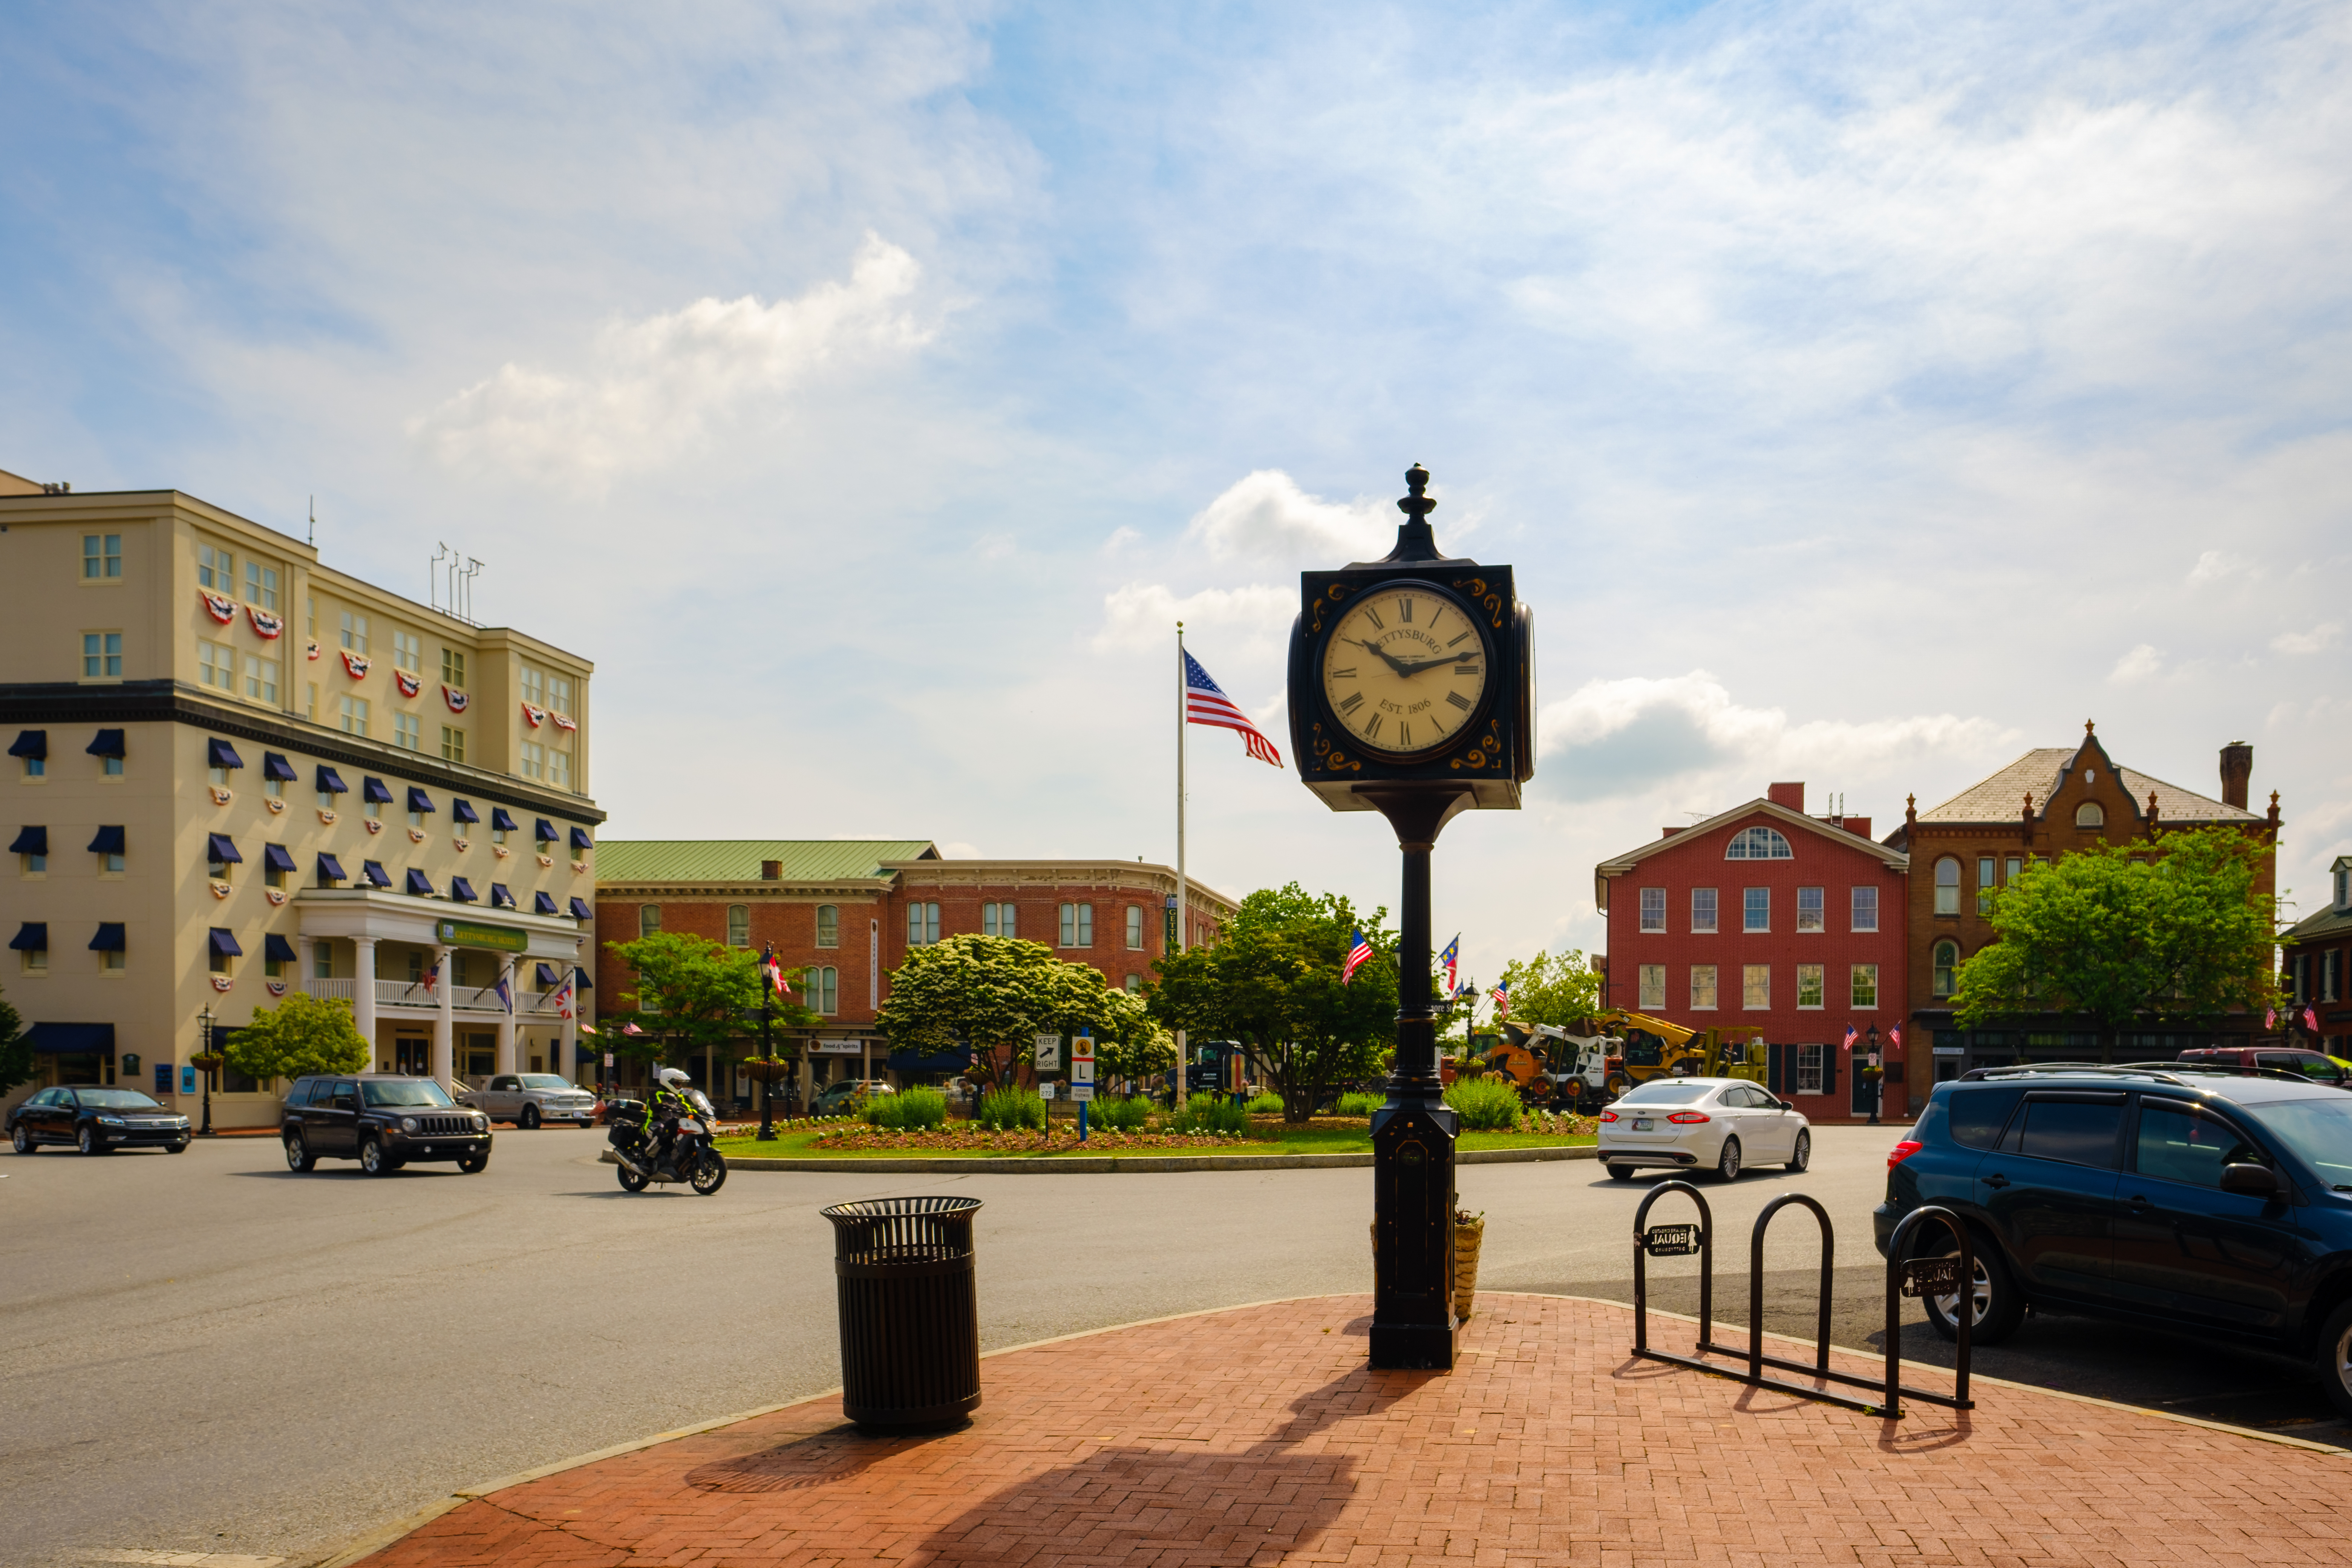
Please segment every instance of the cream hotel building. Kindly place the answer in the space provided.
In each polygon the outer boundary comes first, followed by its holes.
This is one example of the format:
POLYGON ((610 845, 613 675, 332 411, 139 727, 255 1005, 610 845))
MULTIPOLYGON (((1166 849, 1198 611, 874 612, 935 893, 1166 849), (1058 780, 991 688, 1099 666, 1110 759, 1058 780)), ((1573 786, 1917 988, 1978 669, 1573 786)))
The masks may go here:
MULTIPOLYGON (((312 546, 174 490, 79 494, 0 472, 0 738, 8 742, 0 814, 0 932, 9 939, 0 985, 33 1038, 36 1076, 7 1100, 57 1082, 136 1086, 195 1118, 206 1084, 193 1066, 207 1012, 217 1037, 295 989, 349 1002, 380 1069, 459 1078, 527 1069, 592 1079, 577 1037, 593 972, 593 837, 604 818, 590 797, 591 664, 519 630, 479 626, 326 567, 312 546)), ((215 1127, 275 1124, 279 1088, 224 1071, 210 1083, 215 1127)))

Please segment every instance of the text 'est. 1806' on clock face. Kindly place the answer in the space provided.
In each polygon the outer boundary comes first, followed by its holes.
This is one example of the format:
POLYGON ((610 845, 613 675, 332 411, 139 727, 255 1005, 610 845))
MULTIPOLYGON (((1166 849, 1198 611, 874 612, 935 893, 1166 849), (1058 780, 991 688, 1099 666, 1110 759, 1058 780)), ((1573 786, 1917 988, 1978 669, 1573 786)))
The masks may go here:
POLYGON ((1485 629, 1460 599, 1424 582, 1402 582, 1375 586, 1359 595, 1338 620, 1324 647, 1321 680, 1326 700, 1338 721, 1365 749, 1394 758, 1426 753, 1445 746, 1474 721, 1484 705, 1493 661, 1485 629))

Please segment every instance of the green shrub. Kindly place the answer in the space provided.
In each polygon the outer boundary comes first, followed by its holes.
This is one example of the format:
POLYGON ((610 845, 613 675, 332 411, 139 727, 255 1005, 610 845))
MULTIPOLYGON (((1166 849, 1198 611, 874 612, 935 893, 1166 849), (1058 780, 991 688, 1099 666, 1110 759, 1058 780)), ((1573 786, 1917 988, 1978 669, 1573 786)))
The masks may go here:
POLYGON ((1191 1098, 1183 1108, 1172 1113, 1164 1123, 1169 1131, 1181 1133, 1212 1132, 1231 1135, 1245 1134, 1249 1128, 1246 1110, 1224 1096, 1202 1095, 1191 1098))
POLYGON ((1444 1100, 1459 1113, 1464 1128, 1473 1131, 1507 1131, 1517 1128, 1522 1113, 1522 1102, 1514 1084, 1500 1079, 1459 1079, 1444 1091, 1444 1100))
POLYGON ((991 1131, 1029 1129, 1042 1130, 1045 1125, 1045 1107, 1042 1098, 1034 1091, 1014 1087, 989 1089, 982 1097, 973 1119, 975 1128, 991 1131))
POLYGON ((1271 1092, 1263 1092, 1249 1100, 1244 1109, 1249 1115, 1279 1115, 1284 1113, 1285 1104, 1281 1096, 1271 1092))
POLYGON ((883 1129, 896 1130, 903 1127, 903 1109, 898 1102, 902 1097, 896 1094, 870 1094, 862 1098, 855 1107, 856 1112, 867 1124, 883 1129))
POLYGON ((1139 1131, 1143 1128, 1152 1104, 1146 1097, 1121 1098, 1116 1095, 1097 1099, 1091 1102, 1090 1123, 1104 1129, 1126 1132, 1139 1131))
POLYGON ((936 1089, 914 1087, 894 1094, 869 1096, 863 1110, 866 1121, 877 1127, 920 1131, 941 1127, 947 1117, 947 1100, 945 1095, 936 1089))
POLYGON ((1380 1109, 1384 1102, 1383 1097, 1375 1093, 1349 1092, 1341 1095, 1338 1101, 1336 1114, 1344 1117, 1370 1117, 1380 1109))

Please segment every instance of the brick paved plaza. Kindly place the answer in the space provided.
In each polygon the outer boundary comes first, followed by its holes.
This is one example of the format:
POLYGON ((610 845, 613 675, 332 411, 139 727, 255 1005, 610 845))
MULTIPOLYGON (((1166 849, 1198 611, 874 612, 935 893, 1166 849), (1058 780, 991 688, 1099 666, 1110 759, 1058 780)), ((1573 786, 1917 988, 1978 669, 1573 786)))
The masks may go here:
MULTIPOLYGON (((1103 1331, 992 1356, 983 1364, 986 1401, 969 1428, 923 1438, 868 1438, 844 1425, 834 1395, 523 1482, 463 1503, 366 1560, 371 1568, 625 1564, 1120 1564, 1199 1568, 1286 1563, 1665 1565, 1733 1563, 2137 1564, 2163 1559, 2220 1568, 2352 1559, 2352 1528, 2336 1501, 2352 1473, 2352 1458, 2007 1385, 1983 1385, 1969 1414, 1916 1405, 1897 1424, 1628 1357, 1630 1310, 1568 1298, 1488 1293, 1464 1334, 1464 1365, 1451 1375, 1366 1370, 1367 1296, 1316 1297, 1103 1331)), ((1686 1325, 1654 1323, 1654 1343, 1683 1349, 1686 1325)))

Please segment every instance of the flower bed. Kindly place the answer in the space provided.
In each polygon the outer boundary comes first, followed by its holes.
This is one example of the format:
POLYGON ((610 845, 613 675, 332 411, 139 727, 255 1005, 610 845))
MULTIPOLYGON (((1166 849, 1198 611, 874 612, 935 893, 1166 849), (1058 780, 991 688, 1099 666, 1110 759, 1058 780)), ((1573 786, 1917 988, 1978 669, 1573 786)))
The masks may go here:
MULTIPOLYGON (((1038 1152, 1073 1151, 1081 1147, 1075 1121, 1055 1123, 1048 1132, 1033 1130, 980 1131, 956 1127, 914 1131, 851 1125, 831 1128, 814 1138, 810 1146, 829 1151, 899 1151, 1038 1152)), ((1245 1148, 1263 1140, 1253 1137, 1219 1135, 1213 1132, 1174 1134, 1152 1131, 1125 1132, 1095 1128, 1083 1146, 1087 1152, 1212 1148, 1245 1148)))

